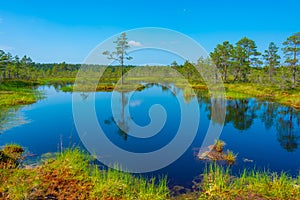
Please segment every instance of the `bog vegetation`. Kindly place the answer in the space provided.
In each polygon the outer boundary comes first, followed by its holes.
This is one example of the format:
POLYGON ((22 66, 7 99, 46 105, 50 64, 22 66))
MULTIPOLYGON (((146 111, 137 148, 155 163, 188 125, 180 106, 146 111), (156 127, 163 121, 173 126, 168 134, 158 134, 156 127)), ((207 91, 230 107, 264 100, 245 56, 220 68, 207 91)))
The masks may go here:
POLYGON ((114 200, 121 199, 139 199, 144 200, 148 199, 159 200, 167 199, 169 195, 169 191, 166 184, 166 179, 157 180, 153 179, 149 180, 111 169, 107 170, 99 170, 97 165, 93 165, 93 159, 85 153, 77 148, 65 150, 64 152, 56 154, 54 157, 42 160, 40 165, 36 166, 22 166, 20 161, 23 151, 19 145, 11 144, 5 146, 0 152, 0 199, 11 199, 15 200, 30 199, 110 199, 114 200))
MULTIPOLYGON (((274 101, 291 106, 287 112, 292 114, 296 109, 300 109, 300 64, 299 60, 300 50, 300 32, 288 37, 280 46, 272 42, 264 52, 258 52, 255 41, 245 37, 241 39, 235 44, 231 44, 227 41, 217 45, 214 51, 210 53, 210 58, 199 58, 196 64, 186 61, 183 65, 179 65, 174 61, 168 66, 126 66, 120 61, 121 66, 115 66, 87 65, 82 68, 89 78, 80 77, 79 83, 85 83, 83 88, 73 86, 80 64, 55 63, 42 64, 33 62, 28 56, 19 57, 0 50, 0 108, 33 103, 43 96, 35 89, 41 85, 53 85, 56 89, 71 92, 76 89, 80 91, 112 91, 123 74, 133 69, 132 76, 122 79, 123 86, 119 90, 144 89, 139 83, 148 80, 155 82, 162 81, 174 84, 179 87, 185 88, 182 82, 175 80, 170 73, 170 68, 174 69, 184 76, 195 89, 208 90, 204 80, 196 69, 201 69, 215 65, 220 72, 207 74, 211 79, 222 80, 225 86, 227 98, 242 99, 253 97, 274 101), (98 75, 102 71, 103 75, 95 88, 88 83, 98 81, 98 75), (134 88, 125 84, 133 82, 134 88), (153 77, 153 73, 160 76, 153 77)), ((229 168, 225 169, 215 164, 209 165, 202 175, 201 182, 195 185, 194 190, 190 193, 172 196, 172 192, 168 189, 166 177, 161 180, 150 180, 113 170, 100 170, 93 164, 92 159, 79 149, 72 149, 59 153, 53 158, 43 160, 41 164, 35 167, 26 167, 21 164, 23 149, 19 145, 11 144, 0 150, 0 198, 19 199, 85 199, 89 198, 96 199, 204 199, 300 199, 300 176, 292 177, 284 173, 278 174, 267 171, 244 171, 238 176, 232 176, 229 168)), ((232 120, 236 114, 245 114, 245 109, 229 105, 226 120, 232 120)), ((226 161, 234 163, 236 154, 227 150, 226 161)), ((217 152, 222 151, 224 144, 220 142, 215 147, 217 152)), ((191 96, 192 92, 186 88, 184 93, 187 99, 191 96)), ((107 52, 105 56, 110 56, 111 52, 107 52)), ((0 116, 5 115, 4 111, 0 116)))
MULTIPOLYGON (((98 72, 104 72, 96 89, 98 91, 112 90, 117 81, 121 78, 122 75, 134 68, 136 69, 131 74, 127 81, 133 81, 137 84, 144 80, 172 82, 179 85, 170 73, 170 67, 176 70, 186 78, 194 88, 199 88, 206 89, 204 80, 196 69, 206 69, 199 66, 205 66, 209 67, 213 64, 217 67, 219 73, 209 75, 213 79, 222 79, 225 84, 228 98, 254 97, 267 99, 290 105, 296 108, 300 108, 300 78, 299 56, 300 54, 300 32, 288 37, 282 44, 280 49, 275 43, 271 42, 268 48, 262 53, 257 51, 257 47, 254 41, 246 37, 242 38, 234 45, 226 41, 216 46, 213 52, 210 53, 210 58, 199 58, 198 63, 192 63, 187 61, 182 65, 178 65, 175 60, 168 66, 145 66, 141 67, 129 66, 124 66, 124 61, 127 57, 120 60, 121 66, 110 66, 105 69, 105 66, 97 65, 86 65, 82 68, 90 80, 98 80, 98 72), (154 72, 161 77, 153 77, 154 72)), ((32 103, 36 100, 35 96, 28 88, 43 84, 51 84, 66 91, 73 91, 72 85, 81 66, 80 64, 55 63, 42 64, 33 62, 30 57, 24 55, 21 59, 17 56, 12 56, 10 53, 0 50, 0 89, 1 101, 0 105, 8 105, 32 103)), ((105 52, 110 59, 115 57, 109 57, 113 53, 105 52)), ((82 78, 82 82, 86 83, 86 79, 82 78)), ((126 81, 122 77, 122 82, 126 81)))
POLYGON ((158 180, 134 176, 130 174, 111 169, 107 170, 100 170, 93 162, 93 158, 89 156, 84 152, 78 149, 67 149, 60 153, 44 158, 38 166, 24 166, 21 161, 22 159, 23 148, 15 144, 8 144, 0 152, 0 198, 17 200, 26 199, 108 199, 115 200, 119 199, 130 200, 134 199, 149 200, 182 199, 290 199, 300 199, 300 175, 293 178, 287 174, 283 173, 279 174, 268 171, 248 170, 242 171, 239 175, 233 176, 229 168, 220 166, 215 163, 208 164, 201 177, 200 182, 195 182, 192 191, 181 194, 175 194, 175 192, 167 187, 167 178, 163 178, 158 180))

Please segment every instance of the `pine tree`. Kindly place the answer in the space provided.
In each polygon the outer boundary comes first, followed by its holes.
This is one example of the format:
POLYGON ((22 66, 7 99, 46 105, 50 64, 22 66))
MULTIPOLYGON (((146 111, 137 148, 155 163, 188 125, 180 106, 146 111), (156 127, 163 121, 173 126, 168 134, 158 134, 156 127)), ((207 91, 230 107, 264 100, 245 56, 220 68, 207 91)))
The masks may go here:
POLYGON ((106 51, 103 52, 103 55, 106 55, 108 59, 114 60, 118 61, 121 65, 121 84, 123 84, 124 80, 123 76, 124 74, 124 60, 130 60, 133 58, 129 56, 128 57, 127 51, 130 47, 128 44, 128 38, 126 37, 126 33, 122 33, 117 39, 117 40, 113 42, 116 44, 115 51, 112 52, 106 51))
POLYGON ((297 63, 298 65, 299 61, 298 57, 300 53, 300 32, 298 32, 287 38, 285 42, 283 44, 285 47, 283 49, 286 58, 285 63, 286 63, 292 68, 293 86, 294 88, 296 84, 296 83, 297 63))
POLYGON ((263 57, 267 66, 268 66, 269 75, 269 79, 272 83, 273 80, 272 77, 274 73, 275 67, 277 67, 280 63, 280 56, 278 54, 278 49, 279 49, 275 44, 274 42, 271 42, 268 48, 263 55, 263 57))

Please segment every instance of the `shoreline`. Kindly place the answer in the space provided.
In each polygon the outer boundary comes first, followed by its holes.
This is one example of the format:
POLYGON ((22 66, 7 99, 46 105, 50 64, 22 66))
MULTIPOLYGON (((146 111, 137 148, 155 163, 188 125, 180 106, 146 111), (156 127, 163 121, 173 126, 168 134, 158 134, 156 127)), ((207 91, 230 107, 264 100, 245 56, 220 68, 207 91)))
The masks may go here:
POLYGON ((3 184, 0 185, 0 197, 11 199, 45 198, 64 199, 123 199, 127 200, 136 199, 166 200, 177 199, 253 199, 257 198, 262 199, 296 199, 300 198, 300 174, 294 178, 284 172, 278 173, 271 172, 267 170, 261 171, 255 169, 251 170, 245 169, 239 174, 235 176, 232 175, 229 167, 225 167, 219 166, 216 162, 212 162, 206 166, 199 182, 195 182, 192 190, 190 191, 180 186, 175 186, 172 188, 167 188, 167 176, 155 181, 154 177, 146 179, 142 176, 136 177, 128 173, 122 172, 117 169, 99 170, 92 161, 93 158, 83 151, 78 148, 66 149, 53 157, 43 160, 42 163, 33 167, 20 167, 19 159, 24 151, 21 146, 14 144, 4 146, 0 153, 0 180, 3 184))
MULTIPOLYGON (((131 84, 127 84, 123 86, 116 85, 110 82, 104 82, 100 83, 95 87, 83 87, 77 86, 73 89, 72 83, 74 83, 74 79, 68 78, 63 78, 61 79, 57 79, 50 81, 50 79, 40 80, 35 82, 13 81, 7 81, 2 84, 0 88, 0 106, 5 106, 28 105, 37 102, 43 96, 37 92, 33 86, 40 86, 49 84, 51 85, 57 83, 66 84, 70 84, 72 85, 63 86, 59 89, 64 92, 71 92, 75 89, 76 92, 90 92, 95 90, 98 92, 104 91, 111 92, 117 87, 117 91, 126 92, 136 90, 140 91, 144 89, 144 85, 140 84, 138 79, 134 79, 135 82, 131 84), (15 85, 21 82, 21 86, 17 86, 15 85)), ((243 83, 225 83, 224 86, 226 93, 226 99, 237 99, 256 98, 260 100, 266 100, 272 102, 276 102, 283 105, 291 107, 300 112, 300 88, 286 90, 282 90, 269 86, 262 86, 257 84, 243 83)), ((192 89, 209 92, 206 85, 202 83, 194 83, 190 85, 192 89)), ((187 86, 181 83, 177 83, 167 79, 163 79, 162 81, 169 84, 173 84, 178 87, 183 89, 187 86)), ((207 97, 211 97, 208 92, 207 97)))

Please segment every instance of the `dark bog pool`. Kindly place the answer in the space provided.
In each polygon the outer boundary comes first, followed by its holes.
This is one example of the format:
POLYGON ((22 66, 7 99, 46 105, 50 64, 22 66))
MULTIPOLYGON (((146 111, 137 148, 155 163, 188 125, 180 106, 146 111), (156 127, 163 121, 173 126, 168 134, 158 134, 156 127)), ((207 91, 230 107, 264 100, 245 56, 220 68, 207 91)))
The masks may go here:
MULTIPOLYGON (((200 120, 196 135, 191 144, 176 161, 161 169, 144 174, 158 176, 167 175, 170 185, 181 185, 190 188, 193 179, 202 173, 207 162, 200 160, 195 156, 202 143, 211 119, 211 99, 201 97, 201 91, 197 91, 198 97, 184 97, 183 90, 172 86, 168 88, 157 85, 150 85, 145 89, 135 93, 129 98, 132 93, 116 93, 115 108, 117 117, 113 115, 111 103, 112 92, 99 92, 95 94, 95 109, 98 122, 108 139, 115 145, 124 150, 138 154, 156 151, 168 144, 175 138, 180 122, 182 113, 179 106, 183 104, 191 115, 191 123, 193 119, 193 109, 188 106, 194 101, 199 102, 199 110, 200 120), (139 138, 131 135, 129 121, 133 122, 140 126, 146 126, 152 121, 149 112, 154 105, 161 105, 166 115, 165 122, 157 134, 147 138, 139 138), (124 110, 130 111, 130 117, 124 110), (122 126, 122 131, 118 126, 122 126)), ((289 107, 270 102, 253 99, 246 99, 242 100, 227 100, 226 107, 226 118, 220 139, 226 142, 225 149, 229 149, 238 154, 236 163, 231 168, 236 173, 245 168, 269 169, 278 172, 284 171, 292 175, 298 174, 300 169, 300 151, 299 147, 300 137, 300 113, 289 107)), ((58 91, 52 87, 40 87, 46 94, 46 98, 34 104, 15 108, 1 108, 0 121, 0 146, 10 143, 17 143, 25 147, 27 151, 35 155, 28 160, 37 160, 43 153, 59 151, 61 147, 66 148, 76 146, 86 148, 80 139, 74 123, 72 109, 72 94, 58 91)), ((92 93, 77 93, 82 97, 81 101, 89 101, 92 93)), ((163 116, 157 115, 153 112, 158 124, 163 116)), ((102 141, 96 141, 100 147, 102 141)), ((100 155, 105 157, 110 155, 100 155)))

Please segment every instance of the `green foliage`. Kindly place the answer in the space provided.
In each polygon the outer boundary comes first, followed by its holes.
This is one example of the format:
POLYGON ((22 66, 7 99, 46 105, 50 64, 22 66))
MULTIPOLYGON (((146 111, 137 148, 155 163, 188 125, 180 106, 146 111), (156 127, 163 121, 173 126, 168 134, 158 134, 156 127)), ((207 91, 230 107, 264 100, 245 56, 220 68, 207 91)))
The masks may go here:
POLYGON ((300 32, 298 32, 287 38, 285 42, 283 44, 285 47, 283 49, 286 59, 285 61, 292 69, 293 83, 294 87, 296 85, 297 67, 298 62, 299 64, 300 46, 300 32))
POLYGON ((56 157, 46 159, 43 164, 35 168, 17 169, 13 171, 5 170, 1 170, 0 179, 1 184, 0 187, 0 197, 4 198, 21 199, 43 199, 47 198, 64 199, 127 199, 145 199, 161 200, 165 199, 170 195, 166 183, 166 178, 156 181, 155 179, 147 180, 141 177, 135 177, 128 173, 124 173, 117 170, 99 170, 98 167, 91 164, 91 157, 79 149, 74 149, 68 149, 56 155, 56 157))
POLYGON ((249 74, 250 68, 250 66, 255 67, 255 66, 259 66, 261 63, 257 56, 261 55, 259 54, 261 53, 257 52, 257 47, 254 41, 245 37, 244 37, 236 43, 236 47, 234 49, 234 55, 233 59, 234 61, 233 65, 235 69, 236 67, 234 81, 241 81, 246 82, 247 80, 247 74, 249 74))
POLYGON ((172 67, 177 67, 178 65, 179 64, 175 61, 174 60, 171 64, 172 67))
POLYGON ((208 166, 205 171, 203 176, 203 180, 200 187, 199 199, 288 199, 295 200, 300 198, 299 176, 295 179, 288 175, 284 173, 279 174, 275 173, 271 173, 268 171, 262 171, 254 170, 250 171, 244 170, 239 176, 233 177, 230 173, 229 167, 225 169, 219 166, 215 163, 208 166))
POLYGON ((280 56, 278 54, 278 50, 279 48, 274 44, 276 43, 271 42, 269 45, 268 50, 265 50, 265 54, 263 56, 265 60, 267 66, 269 66, 269 70, 268 68, 269 74, 269 79, 272 83, 273 79, 272 78, 274 74, 274 68, 279 66, 280 62, 280 56))
POLYGON ((237 154, 233 153, 231 150, 227 150, 225 157, 225 158, 228 163, 229 164, 233 164, 236 160, 237 154))
POLYGON ((5 81, 0 84, 0 106, 12 106, 22 104, 30 104, 35 102, 42 97, 40 94, 32 89, 35 85, 35 83, 30 81, 5 81))
POLYGON ((33 194, 28 191, 30 191, 40 186, 40 181, 36 178, 38 175, 36 171, 32 169, 13 169, 15 170, 0 169, 0 182, 3 184, 0 184, 0 198, 5 199, 21 200, 28 199, 37 199, 37 197, 33 194))
POLYGON ((14 158, 17 159, 19 159, 19 154, 21 154, 25 151, 24 150, 20 145, 16 144, 8 144, 4 146, 3 151, 5 154, 9 155, 14 158), (16 155, 16 156, 13 155, 17 154, 16 155))
POLYGON ((228 69, 232 64, 233 49, 233 45, 231 44, 227 41, 226 41, 221 44, 218 44, 214 51, 210 53, 210 56, 219 70, 221 71, 223 80, 226 82, 227 81, 227 77, 228 69))
POLYGON ((0 150, 0 169, 13 169, 19 166, 19 162, 24 151, 24 149, 20 146, 16 144, 8 144, 4 146, 2 150, 0 150))
MULTIPOLYGON (((125 52, 129 47, 125 32, 115 42, 116 46, 114 52, 109 52, 103 53, 111 59, 116 59, 120 62, 121 66, 111 66, 107 67, 99 65, 86 65, 61 63, 45 64, 34 63, 29 57, 25 56, 20 59, 18 56, 13 56, 9 53, 0 50, 0 106, 5 106, 34 103, 41 97, 39 93, 34 91, 38 85, 51 84, 58 90, 62 90, 66 92, 70 92, 74 90, 73 86, 75 79, 84 82, 99 83, 94 89, 94 84, 83 87, 77 87, 77 91, 112 91, 114 86, 121 77, 128 72, 131 75, 125 78, 129 81, 125 85, 130 84, 137 85, 143 82, 155 82, 172 83, 179 86, 186 84, 179 80, 173 78, 176 77, 175 69, 189 81, 193 88, 201 87, 207 83, 213 84, 222 78, 226 83, 236 85, 236 87, 227 88, 227 97, 231 98, 258 97, 285 103, 288 99, 278 93, 291 91, 295 93, 299 92, 300 69, 298 65, 299 61, 299 33, 292 35, 284 42, 285 48, 283 49, 286 57, 286 62, 289 66, 279 66, 278 48, 274 43, 270 43, 269 48, 265 51, 264 56, 266 66, 264 68, 260 67, 259 52, 257 52, 257 47, 254 41, 245 37, 241 39, 234 46, 227 41, 217 45, 211 54, 211 58, 200 58, 196 64, 187 61, 182 65, 173 63, 172 67, 168 66, 145 66, 141 67, 127 66, 120 60, 129 58, 125 52), (216 71, 207 70, 212 68, 213 62, 221 73, 221 77, 218 77, 216 71), (80 67, 86 76, 76 79, 76 75, 80 67), (264 94, 264 88, 271 88, 273 94, 264 94), (242 90, 238 87, 245 88, 242 83, 248 84, 248 90, 242 90), (205 73, 205 78, 200 75, 205 73), (253 83, 256 86, 252 89, 253 83), (153 74, 157 74, 154 78, 153 74)), ((290 105, 294 105, 299 99, 295 95, 290 97, 292 101, 286 103, 290 105)), ((189 101, 191 97, 186 96, 186 100, 189 101)))
POLYGON ((129 56, 128 57, 127 49, 131 48, 130 47, 128 44, 128 37, 127 39, 126 34, 125 32, 121 34, 114 43, 116 44, 115 51, 112 52, 106 51, 103 52, 103 55, 107 56, 108 59, 118 61, 121 65, 122 70, 121 77, 121 84, 123 84, 124 80, 123 81, 124 71, 124 61, 126 60, 130 60, 133 58, 129 56))
POLYGON ((132 175, 128 173, 123 173, 116 170, 109 169, 108 171, 103 171, 95 170, 93 176, 94 177, 95 190, 93 190, 92 197, 99 199, 129 199, 127 200, 134 199, 160 199, 162 200, 167 198, 169 194, 166 183, 166 178, 161 179, 157 185, 156 180, 153 178, 149 181, 141 177, 137 178, 132 175))
POLYGON ((244 53, 245 58, 244 56, 242 59, 244 59, 244 63, 245 62, 250 66, 256 66, 260 64, 261 63, 257 57, 258 56, 262 54, 259 52, 257 52, 257 47, 254 41, 246 37, 244 37, 236 43, 237 47, 239 47, 244 53))
MULTIPOLYGON (((86 154, 82 151, 77 149, 68 149, 52 158, 48 158, 41 165, 34 168, 16 169, 12 170, 0 169, 0 197, 6 199, 42 199, 46 198, 65 199, 143 199, 160 199, 158 200, 170 199, 166 178, 157 181, 154 178, 147 180, 142 177, 136 177, 130 174, 111 169, 105 170, 99 170, 98 167, 91 165, 91 157, 86 154)), ((245 170, 238 176, 232 176, 229 168, 222 168, 215 163, 209 165, 205 168, 201 184, 195 185, 194 192, 182 196, 185 198, 193 197, 193 199, 296 199, 300 199, 300 174, 294 179, 285 173, 278 174, 267 171, 263 171, 253 170, 249 171, 245 170)), ((20 151, 20 146, 12 144, 7 150, 14 150, 20 151)), ((174 196, 174 199, 180 199, 181 196, 174 196)), ((227 155, 231 154, 228 151, 227 155)))

